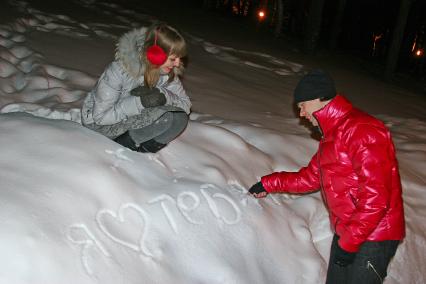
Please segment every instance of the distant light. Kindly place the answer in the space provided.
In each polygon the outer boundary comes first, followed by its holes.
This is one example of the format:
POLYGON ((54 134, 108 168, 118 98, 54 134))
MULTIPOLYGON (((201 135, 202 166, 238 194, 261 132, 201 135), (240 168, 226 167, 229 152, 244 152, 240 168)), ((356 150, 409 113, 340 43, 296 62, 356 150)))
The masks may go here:
POLYGON ((422 49, 417 49, 415 52, 415 56, 418 57, 422 57, 424 54, 424 50, 422 49))
POLYGON ((258 12, 258 15, 261 20, 262 19, 265 17, 265 12, 261 10, 258 12))

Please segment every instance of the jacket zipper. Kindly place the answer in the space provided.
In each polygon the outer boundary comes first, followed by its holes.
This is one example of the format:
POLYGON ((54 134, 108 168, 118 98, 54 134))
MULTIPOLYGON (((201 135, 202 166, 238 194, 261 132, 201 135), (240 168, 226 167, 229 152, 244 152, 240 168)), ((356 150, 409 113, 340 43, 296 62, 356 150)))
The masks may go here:
POLYGON ((380 280, 380 283, 383 283, 383 279, 382 278, 377 271, 370 261, 367 261, 367 267, 366 267, 368 271, 371 268, 373 271, 377 276, 380 280))
POLYGON ((320 161, 322 153, 322 147, 321 142, 319 148, 319 153, 317 161, 318 165, 319 172, 320 178, 320 182, 321 194, 324 202, 327 208, 328 210, 329 208, 328 203, 325 192, 323 182, 323 178, 321 166, 320 161))
MULTIPOLYGON (((329 208, 328 204, 324 190, 323 181, 322 171, 320 162, 322 154, 322 141, 325 139, 324 134, 320 125, 319 122, 318 123, 318 127, 321 134, 321 140, 319 146, 319 154, 317 160, 318 167, 319 171, 320 179, 321 195, 328 210, 329 208)), ((317 118, 314 113, 313 115, 317 121, 319 120, 317 118)))

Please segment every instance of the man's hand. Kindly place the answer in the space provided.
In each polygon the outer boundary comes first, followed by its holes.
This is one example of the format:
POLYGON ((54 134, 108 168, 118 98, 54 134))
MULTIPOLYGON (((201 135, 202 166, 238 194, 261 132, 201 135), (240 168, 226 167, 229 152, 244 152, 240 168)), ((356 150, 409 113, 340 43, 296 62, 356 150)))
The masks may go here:
POLYGON ((334 259, 335 264, 336 264, 342 267, 345 267, 353 263, 354 259, 355 259, 356 253, 348 252, 343 249, 337 244, 337 246, 335 254, 335 261, 334 259))
POLYGON ((142 104, 145 108, 156 107, 161 106, 166 104, 166 98, 164 94, 160 92, 158 88, 152 88, 152 89, 146 86, 140 86, 131 90, 130 93, 133 96, 139 96, 142 104))
POLYGON ((255 184, 249 189, 249 193, 253 195, 254 197, 259 198, 263 198, 267 196, 268 194, 268 193, 263 186, 261 182, 259 182, 255 184))

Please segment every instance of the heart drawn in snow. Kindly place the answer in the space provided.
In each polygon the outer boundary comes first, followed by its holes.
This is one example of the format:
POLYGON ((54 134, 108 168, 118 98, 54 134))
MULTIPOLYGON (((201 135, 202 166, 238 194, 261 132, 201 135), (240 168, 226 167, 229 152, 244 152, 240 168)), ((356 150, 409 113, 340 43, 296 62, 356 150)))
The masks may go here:
POLYGON ((98 225, 102 232, 112 240, 117 243, 133 250, 137 252, 141 252, 145 255, 149 257, 153 257, 153 255, 147 248, 144 243, 145 238, 146 234, 150 227, 149 220, 148 216, 142 208, 135 204, 131 203, 126 203, 121 205, 119 209, 117 215, 113 210, 103 209, 99 210, 96 216, 96 220, 98 225), (121 225, 123 229, 133 224, 125 220, 125 216, 124 212, 130 210, 135 211, 140 218, 141 218, 143 222, 143 226, 141 226, 140 233, 136 242, 132 242, 124 239, 123 236, 119 237, 119 230, 108 229, 108 226, 106 226, 106 218, 109 217, 110 221, 109 220, 110 225, 112 221, 114 227, 118 229, 121 225))

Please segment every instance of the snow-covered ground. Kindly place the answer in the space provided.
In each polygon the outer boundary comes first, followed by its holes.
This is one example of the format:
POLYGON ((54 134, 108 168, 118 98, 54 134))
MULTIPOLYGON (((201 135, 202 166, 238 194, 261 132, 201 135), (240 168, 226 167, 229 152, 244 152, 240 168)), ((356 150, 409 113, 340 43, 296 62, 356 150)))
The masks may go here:
MULTIPOLYGON (((331 238, 327 213, 318 193, 302 196, 272 195, 258 201, 247 194, 247 189, 263 175, 278 170, 296 170, 307 163, 317 147, 317 142, 296 116, 292 104, 292 92, 301 75, 311 67, 287 59, 285 54, 278 56, 252 50, 243 50, 214 43, 187 30, 183 31, 190 45, 189 63, 183 82, 193 102, 191 120, 186 131, 158 154, 143 154, 130 151, 79 124, 79 105, 115 52, 113 42, 126 30, 150 23, 156 17, 97 1, 75 1, 86 14, 95 11, 98 16, 88 21, 38 10, 28 2, 11 0, 16 18, 0 25, 0 175, 0 283, 103 283, 324 283, 331 238)), ((333 65, 329 69, 336 79, 338 88, 359 106, 382 119, 392 131, 400 165, 407 226, 407 236, 390 266, 386 283, 426 283, 426 277, 426 143, 426 103, 423 97, 333 65)))

